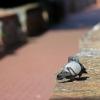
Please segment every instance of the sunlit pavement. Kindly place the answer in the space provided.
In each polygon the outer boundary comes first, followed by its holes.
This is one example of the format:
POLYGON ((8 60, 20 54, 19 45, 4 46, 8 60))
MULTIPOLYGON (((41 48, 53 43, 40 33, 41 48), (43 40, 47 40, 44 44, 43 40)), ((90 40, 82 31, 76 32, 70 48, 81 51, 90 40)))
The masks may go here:
POLYGON ((84 11, 80 13, 75 14, 68 17, 71 20, 66 20, 60 25, 58 25, 51 30, 47 32, 43 35, 32 39, 28 44, 21 48, 17 50, 11 55, 9 55, 0 60, 0 100, 48 100, 52 94, 53 89, 55 85, 56 72, 63 64, 67 62, 67 57, 74 54, 79 51, 79 45, 78 47, 79 40, 82 36, 85 33, 95 24, 98 22, 99 22, 99 13, 100 11, 98 9, 94 9, 97 10, 93 13, 90 13, 95 10, 91 8, 90 10, 84 11), (88 23, 92 23, 86 26, 85 22, 87 22, 87 17, 88 19, 88 23))

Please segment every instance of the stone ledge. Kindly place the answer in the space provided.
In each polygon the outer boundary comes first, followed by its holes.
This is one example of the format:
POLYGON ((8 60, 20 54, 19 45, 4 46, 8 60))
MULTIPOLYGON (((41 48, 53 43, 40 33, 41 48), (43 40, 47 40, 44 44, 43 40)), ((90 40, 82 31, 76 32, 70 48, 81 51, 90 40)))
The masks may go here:
POLYGON ((94 49, 99 49, 100 51, 100 44, 99 46, 100 42, 100 33, 99 35, 100 31, 100 23, 99 23, 93 27, 90 31, 86 33, 80 41, 80 42, 79 46, 81 50, 85 48, 86 50, 86 48, 89 49, 93 48, 94 49))
POLYGON ((75 81, 71 82, 67 82, 66 80, 63 80, 63 82, 58 82, 57 80, 56 84, 53 94, 52 98, 49 100, 100 100, 100 88, 99 90, 100 86, 100 39, 99 41, 100 37, 100 33, 99 35, 100 29, 100 24, 98 24, 83 37, 83 39, 81 39, 80 50, 80 52, 74 55, 77 56, 82 64, 86 67, 88 74, 83 75, 81 79, 76 78, 75 81), (98 44, 98 48, 97 46, 98 44))
POLYGON ((90 97, 89 99, 89 97, 81 98, 72 98, 60 97, 56 98, 55 96, 55 98, 51 98, 50 100, 100 100, 100 97, 97 97, 94 99, 94 97, 90 97))
POLYGON ((87 75, 83 75, 83 76, 81 80, 77 80, 79 79, 77 77, 76 80, 73 82, 67 82, 65 81, 61 83, 57 82, 56 85, 55 89, 54 90, 53 96, 51 100, 77 100, 75 99, 80 100, 85 100, 83 99, 90 100, 99 100, 100 96, 100 88, 99 90, 100 84, 100 57, 79 57, 79 58, 81 62, 87 69, 88 74, 87 75))

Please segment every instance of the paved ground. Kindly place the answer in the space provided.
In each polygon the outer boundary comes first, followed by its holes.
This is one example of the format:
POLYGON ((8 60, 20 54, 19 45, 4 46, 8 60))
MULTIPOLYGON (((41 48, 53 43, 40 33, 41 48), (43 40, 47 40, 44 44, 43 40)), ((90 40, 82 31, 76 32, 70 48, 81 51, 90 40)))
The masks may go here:
POLYGON ((60 67, 62 65, 66 62, 67 62, 67 57, 78 52, 78 42, 81 36, 88 31, 91 26, 100 21, 98 16, 99 10, 97 9, 92 9, 92 11, 90 10, 84 11, 80 13, 75 14, 70 16, 68 22, 66 19, 61 25, 57 25, 54 29, 47 32, 43 35, 39 37, 33 38, 32 41, 23 47, 17 50, 11 55, 9 55, 0 60, 0 100, 48 100, 52 94, 53 89, 55 85, 55 74, 56 72, 60 67), (89 24, 90 27, 84 26, 88 24, 83 25, 82 23, 83 21, 83 23, 88 21, 88 18, 90 21, 88 22, 92 23, 93 20, 94 24, 89 24), (78 20, 80 23, 82 24, 78 24, 78 20), (93 15, 92 12, 95 12, 93 15), (91 21, 90 19, 91 17, 91 21), (98 22, 97 20, 98 18, 98 22))

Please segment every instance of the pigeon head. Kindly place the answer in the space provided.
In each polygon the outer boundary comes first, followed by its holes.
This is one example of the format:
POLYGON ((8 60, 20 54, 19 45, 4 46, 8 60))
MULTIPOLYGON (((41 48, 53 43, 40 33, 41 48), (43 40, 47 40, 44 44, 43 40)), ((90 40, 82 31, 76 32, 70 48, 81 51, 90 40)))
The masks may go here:
POLYGON ((57 80, 61 80, 65 78, 69 78, 71 76, 70 73, 63 70, 57 75, 57 80))
POLYGON ((78 57, 68 57, 68 62, 73 61, 77 62, 78 64, 79 62, 79 61, 78 57))

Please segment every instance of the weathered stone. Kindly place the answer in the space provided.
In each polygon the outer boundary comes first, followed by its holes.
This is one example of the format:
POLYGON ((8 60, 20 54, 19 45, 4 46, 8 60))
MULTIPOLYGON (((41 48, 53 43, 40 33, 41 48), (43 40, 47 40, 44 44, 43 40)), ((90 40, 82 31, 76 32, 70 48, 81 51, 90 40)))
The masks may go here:
POLYGON ((97 25, 92 28, 94 29, 92 29, 87 33, 86 33, 82 39, 80 41, 80 48, 81 50, 85 49, 89 49, 87 50, 91 49, 95 49, 99 50, 100 48, 100 23, 98 24, 97 25))
POLYGON ((100 88, 99 90, 100 84, 100 57, 90 57, 82 56, 84 57, 79 57, 80 61, 87 69, 88 74, 84 75, 83 75, 82 79, 78 80, 78 78, 75 78, 77 79, 73 82, 66 82, 66 79, 65 81, 61 83, 57 82, 56 86, 54 90, 53 96, 51 100, 77 100, 75 99, 80 100, 85 100, 83 99, 92 100, 99 100, 100 96, 100 88))
POLYGON ((100 54, 100 50, 91 48, 85 48, 81 50, 80 51, 80 52, 75 55, 77 56, 81 56, 79 57, 86 56, 87 57, 88 56, 89 57, 94 56, 98 56, 99 58, 100 54))

